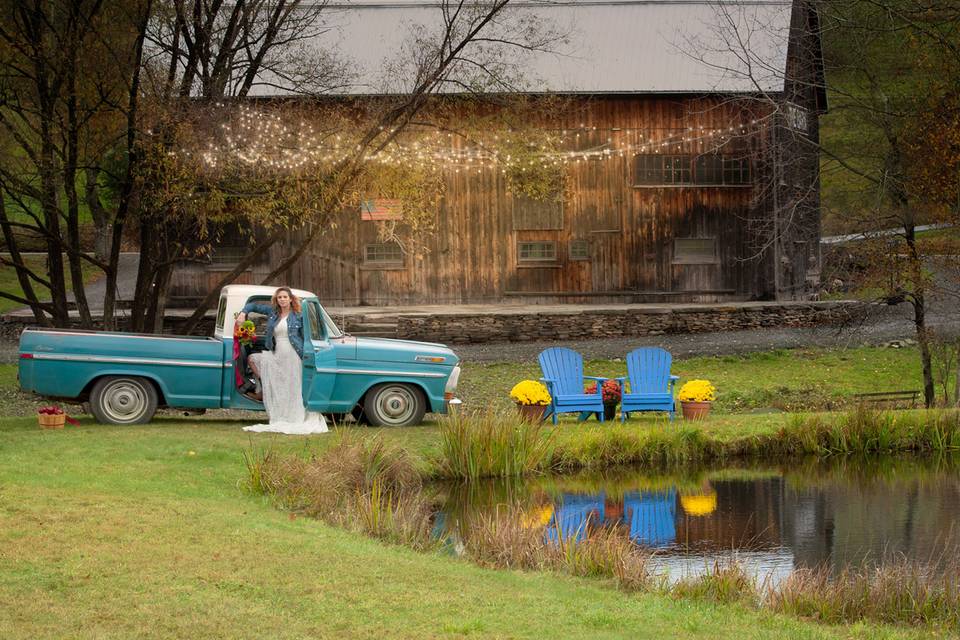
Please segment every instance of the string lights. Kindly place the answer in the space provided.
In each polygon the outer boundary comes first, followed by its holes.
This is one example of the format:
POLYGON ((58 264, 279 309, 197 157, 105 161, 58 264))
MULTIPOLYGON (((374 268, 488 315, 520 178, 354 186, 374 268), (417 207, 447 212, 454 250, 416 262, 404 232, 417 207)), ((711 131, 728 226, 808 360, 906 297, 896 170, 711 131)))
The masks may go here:
POLYGON ((283 172, 340 163, 362 152, 361 161, 390 165, 415 166, 425 169, 451 169, 481 172, 494 169, 504 172, 511 169, 522 171, 588 162, 617 160, 637 154, 702 154, 719 150, 733 141, 760 133, 768 126, 769 117, 740 122, 724 128, 689 127, 685 129, 654 130, 634 127, 599 127, 582 124, 578 127, 558 130, 537 130, 532 138, 516 132, 503 132, 488 135, 483 139, 419 127, 409 129, 381 150, 363 152, 357 141, 341 130, 321 131, 305 119, 291 125, 280 113, 242 106, 233 118, 220 124, 220 136, 195 151, 183 150, 184 154, 195 154, 210 169, 225 168, 233 163, 283 172))

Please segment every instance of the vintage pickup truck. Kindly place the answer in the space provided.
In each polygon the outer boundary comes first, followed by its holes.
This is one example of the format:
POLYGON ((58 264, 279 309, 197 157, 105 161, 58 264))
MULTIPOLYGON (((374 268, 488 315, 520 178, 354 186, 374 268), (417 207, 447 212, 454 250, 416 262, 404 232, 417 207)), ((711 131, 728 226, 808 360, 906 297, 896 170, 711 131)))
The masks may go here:
MULTIPOLYGON (((263 404, 242 390, 248 386, 247 350, 234 350, 233 329, 236 315, 248 301, 269 303, 274 287, 234 285, 222 289, 213 338, 70 330, 27 329, 21 334, 19 348, 19 380, 22 390, 53 398, 88 403, 95 418, 103 423, 132 424, 149 422, 158 406, 189 409, 231 408, 263 411, 263 404)), ((378 426, 406 426, 420 423, 426 411, 444 413, 453 401, 460 370, 458 357, 445 345, 401 340, 361 338, 341 333, 313 293, 293 290, 301 300, 304 324, 303 397, 307 408, 329 414, 349 414, 378 426)), ((252 350, 263 349, 261 328, 252 350)))

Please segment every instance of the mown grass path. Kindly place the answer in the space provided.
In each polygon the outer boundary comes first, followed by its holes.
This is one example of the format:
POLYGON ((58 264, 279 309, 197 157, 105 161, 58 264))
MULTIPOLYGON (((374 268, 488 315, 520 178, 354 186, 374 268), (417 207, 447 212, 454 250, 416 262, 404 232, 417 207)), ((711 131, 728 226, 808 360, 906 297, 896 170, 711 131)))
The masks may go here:
MULTIPOLYGON (((757 638, 936 638, 935 633, 866 625, 828 627, 746 609, 655 595, 625 595, 600 582, 548 574, 486 570, 439 554, 420 554, 334 529, 315 521, 291 516, 238 488, 244 474, 243 450, 271 446, 282 453, 327 446, 332 437, 286 438, 242 433, 239 422, 165 420, 143 427, 109 427, 85 422, 60 432, 40 432, 33 418, 0 419, 0 638, 109 637, 170 638, 426 637, 757 638)), ((385 433, 386 438, 422 452, 434 445, 436 429, 426 427, 385 433)))

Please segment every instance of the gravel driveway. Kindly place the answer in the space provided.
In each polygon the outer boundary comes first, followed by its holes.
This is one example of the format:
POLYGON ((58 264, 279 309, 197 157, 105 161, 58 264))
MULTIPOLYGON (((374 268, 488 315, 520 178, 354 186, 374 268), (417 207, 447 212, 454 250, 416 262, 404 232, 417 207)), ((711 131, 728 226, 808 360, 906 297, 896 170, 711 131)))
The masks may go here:
MULTIPOLYGON (((677 358, 711 355, 735 354, 776 349, 806 347, 856 346, 877 344, 914 337, 913 326, 908 322, 885 322, 863 326, 856 329, 818 328, 788 329, 764 329, 696 334, 677 334, 642 337, 563 341, 562 345, 578 351, 588 359, 606 359, 623 358, 631 349, 642 346, 659 346, 669 351, 677 358)), ((532 342, 458 345, 453 348, 464 361, 487 362, 509 361, 516 362, 535 361, 539 352, 558 343, 542 341, 532 342)))

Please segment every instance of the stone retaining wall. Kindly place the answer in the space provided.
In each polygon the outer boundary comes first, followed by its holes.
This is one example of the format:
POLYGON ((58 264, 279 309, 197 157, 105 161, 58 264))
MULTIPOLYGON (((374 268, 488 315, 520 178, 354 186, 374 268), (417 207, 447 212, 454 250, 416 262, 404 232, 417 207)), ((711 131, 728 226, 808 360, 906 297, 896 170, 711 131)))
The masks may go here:
POLYGON ((805 327, 821 325, 842 325, 862 316, 862 304, 850 302, 815 302, 811 303, 746 303, 742 305, 707 307, 634 307, 626 309, 586 310, 577 312, 523 313, 502 312, 493 314, 463 315, 446 314, 429 316, 415 315, 399 315, 397 337, 453 344, 514 341, 563 340, 661 335, 671 333, 692 333, 726 331, 773 327, 805 327))

